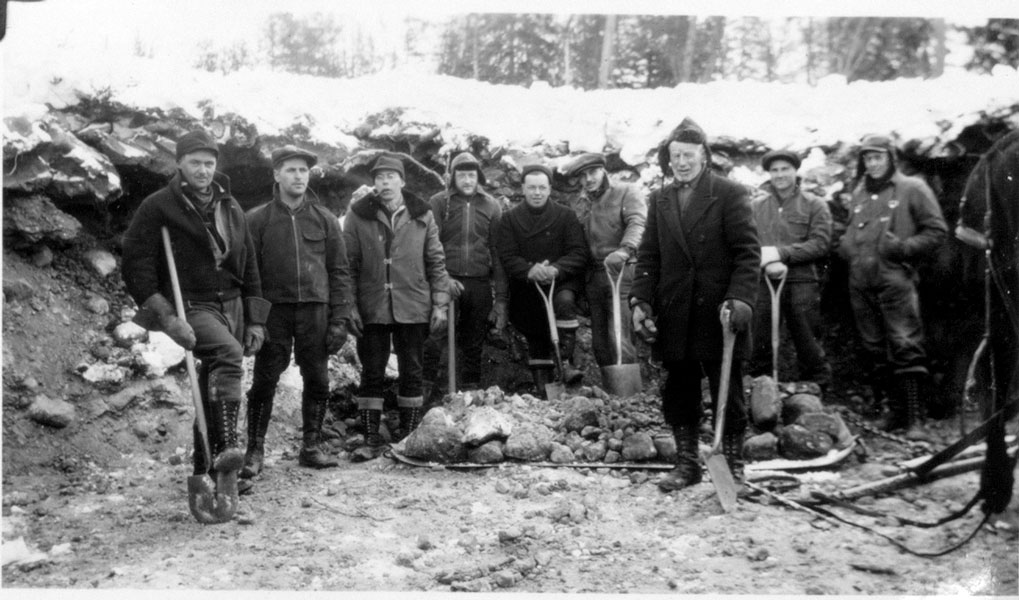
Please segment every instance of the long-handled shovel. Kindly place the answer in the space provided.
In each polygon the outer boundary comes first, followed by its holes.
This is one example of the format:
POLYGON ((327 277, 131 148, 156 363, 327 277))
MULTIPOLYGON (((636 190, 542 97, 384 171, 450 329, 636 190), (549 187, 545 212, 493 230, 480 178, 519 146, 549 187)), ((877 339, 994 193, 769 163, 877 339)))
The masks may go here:
POLYGON ((547 295, 539 284, 535 280, 534 284, 543 300, 545 307, 546 317, 550 331, 550 337, 553 345, 556 370, 558 374, 556 382, 545 384, 546 399, 550 400, 557 399, 565 392, 564 377, 564 370, 559 343, 560 344, 553 305, 553 301, 555 286, 554 278, 551 283, 549 291, 547 295))
POLYGON ((456 303, 456 299, 449 302, 447 330, 448 346, 448 394, 452 395, 456 393, 456 350, 455 339, 456 303))
MULTIPOLYGON (((218 474, 215 486, 208 474, 188 476, 187 481, 189 509, 198 522, 205 524, 223 523, 231 520, 236 512, 237 506, 237 471, 232 471, 226 474, 218 474)), ((200 436, 203 454, 210 463, 213 459, 208 438, 208 432, 194 357, 191 351, 185 350, 185 356, 195 411, 195 420, 200 436)), ((186 316, 169 233, 166 227, 161 227, 161 233, 178 317, 183 320, 186 316)))
POLYGON ((610 284, 612 295, 612 307, 613 329, 615 344, 616 364, 603 366, 601 370, 603 383, 609 393, 624 397, 632 396, 642 391, 643 387, 639 364, 622 364, 622 323, 619 290, 625 267, 621 268, 616 278, 612 277, 608 264, 605 263, 606 274, 610 284))
POLYGON ((729 380, 732 366, 735 341, 735 335, 730 328, 730 312, 726 307, 721 314, 723 341, 723 356, 719 381, 715 418, 715 427, 713 443, 709 451, 701 454, 724 512, 730 512, 736 508, 737 487, 721 449, 729 390, 729 380))
POLYGON ((769 289, 771 305, 771 337, 773 372, 773 379, 777 384, 778 380, 779 349, 780 341, 780 335, 779 331, 780 323, 780 297, 786 278, 788 271, 784 270, 780 275, 777 286, 773 283, 773 279, 765 272, 765 279, 769 289))

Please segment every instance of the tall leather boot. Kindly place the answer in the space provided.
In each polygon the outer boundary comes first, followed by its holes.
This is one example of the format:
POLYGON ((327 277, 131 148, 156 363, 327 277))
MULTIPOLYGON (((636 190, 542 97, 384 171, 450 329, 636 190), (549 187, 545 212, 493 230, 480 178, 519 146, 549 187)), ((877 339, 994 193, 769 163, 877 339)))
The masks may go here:
POLYGON ((264 464, 264 443, 273 408, 273 397, 264 398, 249 392, 247 408, 247 445, 244 462, 244 466, 238 476, 243 479, 251 479, 262 471, 264 464))
POLYGON ((920 373, 907 373, 902 375, 900 380, 902 387, 901 395, 904 399, 906 420, 906 428, 905 437, 911 441, 930 442, 931 438, 923 425, 924 413, 924 404, 922 396, 922 387, 924 375, 920 373))
POLYGON ((546 367, 532 367, 531 368, 532 381, 534 386, 534 396, 537 398, 545 398, 545 386, 553 381, 553 369, 546 367))
POLYGON ((677 455, 676 460, 676 467, 672 470, 658 482, 659 489, 666 492, 678 490, 700 483, 702 475, 697 456, 698 452, 698 427, 694 424, 685 424, 673 427, 673 434, 676 444, 677 455))
POLYGON ((581 383, 583 376, 583 372, 576 368, 574 360, 574 354, 576 346, 576 339, 577 329, 573 328, 559 328, 558 333, 560 340, 560 350, 562 355, 563 365, 563 380, 568 385, 575 385, 581 383))
POLYGON ((327 407, 328 397, 310 397, 306 395, 303 399, 302 405, 303 433, 302 445, 298 458, 298 463, 302 466, 319 469, 339 466, 339 462, 328 454, 322 447, 321 440, 321 432, 327 407))
POLYGON ((398 396, 397 401, 400 418, 401 438, 404 438, 417 428, 420 424, 424 414, 422 397, 410 398, 398 396))
POLYGON ((744 436, 744 430, 733 430, 728 428, 723 432, 722 443, 722 451, 734 480, 741 487, 745 478, 743 454, 744 436))
POLYGON ((212 448, 213 462, 213 469, 221 473, 240 470, 244 463, 244 455, 238 447, 238 439, 236 426, 240 405, 240 401, 228 399, 210 402, 210 444, 212 448))

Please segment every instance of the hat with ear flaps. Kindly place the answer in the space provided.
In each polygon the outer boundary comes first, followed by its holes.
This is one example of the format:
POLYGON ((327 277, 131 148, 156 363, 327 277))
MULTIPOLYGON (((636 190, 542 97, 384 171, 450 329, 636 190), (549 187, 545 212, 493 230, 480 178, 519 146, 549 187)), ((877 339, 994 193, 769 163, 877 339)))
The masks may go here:
POLYGON ((707 136, 703 129, 689 117, 685 117, 681 123, 670 133, 668 137, 659 144, 658 151, 658 162, 664 176, 671 175, 670 163, 669 144, 673 142, 691 143, 702 145, 705 151, 706 164, 709 168, 711 164, 711 151, 707 141, 707 136))
POLYGON ((866 172, 866 168, 864 164, 864 155, 868 152, 886 152, 889 157, 889 168, 893 169, 897 168, 895 146, 892 138, 886 135, 876 134, 868 134, 861 139, 860 148, 857 159, 857 178, 862 178, 866 172))

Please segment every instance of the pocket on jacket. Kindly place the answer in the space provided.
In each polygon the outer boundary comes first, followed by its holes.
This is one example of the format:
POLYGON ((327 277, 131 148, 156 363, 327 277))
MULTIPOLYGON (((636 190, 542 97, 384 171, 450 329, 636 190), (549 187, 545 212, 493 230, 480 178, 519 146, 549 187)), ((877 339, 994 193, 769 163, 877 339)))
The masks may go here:
POLYGON ((787 217, 788 226, 790 234, 797 239, 802 241, 808 238, 810 225, 809 218, 797 215, 787 217))
POLYGON ((313 251, 320 251, 324 250, 326 239, 326 232, 322 231, 302 231, 302 236, 305 244, 313 251))

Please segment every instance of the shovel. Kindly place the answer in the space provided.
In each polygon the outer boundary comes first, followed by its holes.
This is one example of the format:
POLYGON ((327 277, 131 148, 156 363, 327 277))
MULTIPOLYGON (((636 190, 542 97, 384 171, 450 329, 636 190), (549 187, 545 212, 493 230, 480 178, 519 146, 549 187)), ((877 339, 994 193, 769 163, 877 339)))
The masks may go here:
POLYGON ((543 300, 552 343, 554 351, 555 364, 558 375, 557 381, 553 383, 549 383, 545 384, 545 393, 548 400, 558 399, 565 391, 565 386, 563 382, 564 372, 559 343, 559 338, 553 306, 553 299, 555 287, 555 280, 553 278, 547 296, 536 280, 534 284, 543 300))
MULTIPOLYGON (((230 521, 236 512, 238 502, 237 497, 237 470, 217 474, 217 480, 215 484, 207 474, 188 476, 187 481, 189 509, 198 522, 205 524, 221 523, 230 521)), ((185 356, 193 401, 195 408, 195 420, 199 433, 204 455, 210 463, 213 459, 208 438, 208 432, 194 357, 191 351, 185 350, 185 356)), ((169 234, 167 227, 162 227, 161 232, 178 318, 186 319, 181 291, 169 234)))
POLYGON ((606 273, 612 292, 612 313, 616 355, 616 364, 603 366, 601 370, 603 384, 609 393, 623 397, 631 396, 642 391, 643 387, 639 364, 623 364, 621 339, 622 331, 619 290, 625 267, 620 268, 618 275, 613 279, 608 264, 605 263, 606 273))
POLYGON ((448 347, 448 394, 451 396, 456 393, 456 357, 455 334, 456 308, 456 301, 453 300, 449 303, 447 329, 448 347))
POLYGON ((777 287, 773 282, 773 278, 769 276, 765 272, 765 279, 769 289, 771 304, 771 337, 773 372, 773 380, 778 383, 778 373, 779 355, 780 335, 779 331, 780 321, 780 297, 786 278, 788 271, 784 270, 779 277, 777 287))
POLYGON ((720 374, 715 416, 715 429, 712 447, 706 452, 702 451, 702 458, 710 475, 711 481, 724 511, 729 513, 736 508, 737 486, 721 449, 729 389, 729 380, 731 372, 736 334, 730 330, 730 310, 723 308, 721 316, 723 340, 723 356, 720 374))

